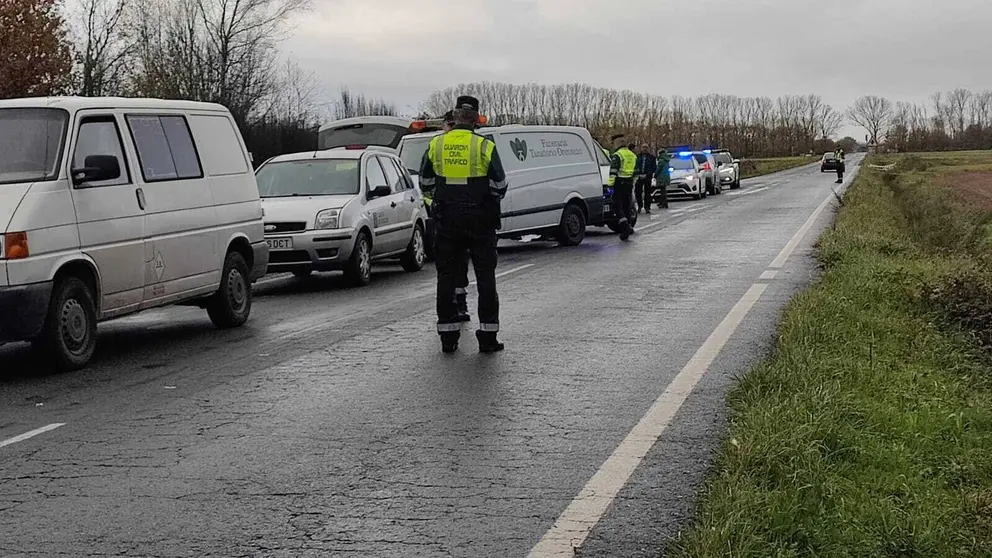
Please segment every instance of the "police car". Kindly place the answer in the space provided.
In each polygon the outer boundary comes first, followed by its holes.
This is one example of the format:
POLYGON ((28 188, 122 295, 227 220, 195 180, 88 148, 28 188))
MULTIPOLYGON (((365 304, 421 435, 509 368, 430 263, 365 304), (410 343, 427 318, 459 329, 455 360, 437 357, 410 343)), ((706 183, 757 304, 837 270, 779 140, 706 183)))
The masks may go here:
MULTIPOLYGON (((669 198, 683 196, 688 196, 698 200, 707 197, 706 178, 704 168, 692 151, 684 150, 675 152, 669 163, 670 183, 666 191, 669 198)), ((654 198, 660 202, 660 194, 656 193, 654 198)))

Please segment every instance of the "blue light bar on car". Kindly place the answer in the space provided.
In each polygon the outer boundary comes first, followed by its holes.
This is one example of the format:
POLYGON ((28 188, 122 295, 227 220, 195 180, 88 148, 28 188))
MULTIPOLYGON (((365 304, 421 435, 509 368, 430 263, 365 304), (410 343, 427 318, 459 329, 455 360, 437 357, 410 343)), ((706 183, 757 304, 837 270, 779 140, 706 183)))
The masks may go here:
POLYGON ((692 152, 690 151, 682 151, 678 153, 679 158, 680 157, 688 157, 692 155, 692 152))

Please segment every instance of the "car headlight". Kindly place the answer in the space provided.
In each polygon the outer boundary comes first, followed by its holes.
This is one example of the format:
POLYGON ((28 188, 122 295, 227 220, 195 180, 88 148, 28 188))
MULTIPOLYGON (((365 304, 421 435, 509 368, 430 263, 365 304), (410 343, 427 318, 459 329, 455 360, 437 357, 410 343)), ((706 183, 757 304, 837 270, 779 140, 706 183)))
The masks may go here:
POLYGON ((319 212, 316 216, 315 221, 315 229, 337 229, 339 225, 338 221, 339 219, 339 209, 330 209, 319 212))

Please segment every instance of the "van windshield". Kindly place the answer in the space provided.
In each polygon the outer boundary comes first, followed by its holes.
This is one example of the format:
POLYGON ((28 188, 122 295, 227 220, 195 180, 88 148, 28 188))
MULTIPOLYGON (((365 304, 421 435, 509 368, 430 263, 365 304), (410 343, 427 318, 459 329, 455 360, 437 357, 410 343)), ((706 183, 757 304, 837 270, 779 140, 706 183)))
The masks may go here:
POLYGON ((263 165, 256 174, 260 198, 303 196, 351 195, 359 193, 359 159, 309 159, 309 160, 276 162, 263 165))
POLYGON ((57 176, 68 119, 68 113, 60 109, 34 108, 0 109, 0 184, 6 184, 55 180, 57 176))
POLYGON ((422 160, 429 147, 432 137, 424 137, 422 138, 409 138, 402 141, 400 147, 399 155, 405 167, 415 173, 419 173, 422 160))

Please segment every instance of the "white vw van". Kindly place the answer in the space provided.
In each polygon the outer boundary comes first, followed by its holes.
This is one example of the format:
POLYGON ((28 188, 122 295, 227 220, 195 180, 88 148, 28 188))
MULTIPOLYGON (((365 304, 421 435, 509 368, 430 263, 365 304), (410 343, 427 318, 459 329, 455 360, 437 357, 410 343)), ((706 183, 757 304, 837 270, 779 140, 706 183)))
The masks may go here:
POLYGON ((248 319, 251 307, 251 283, 265 272, 268 261, 258 189, 243 140, 228 110, 219 104, 143 99, 65 97, 0 101, 0 336, 0 342, 31 340, 60 369, 78 369, 87 363, 95 350, 97 322, 165 304, 190 303, 206 309, 214 324, 223 328, 240 326, 248 319))
MULTIPOLYGON (((581 127, 511 125, 479 128, 476 132, 494 141, 507 177, 508 189, 502 204, 502 229, 498 232, 501 238, 518 239, 526 235, 537 234, 557 239, 560 244, 571 246, 580 244, 584 238, 587 225, 604 224, 604 185, 600 164, 599 149, 587 129, 581 127)), ((411 172, 417 172, 416 163, 422 156, 435 132, 403 136, 399 148, 400 159, 411 172)))

